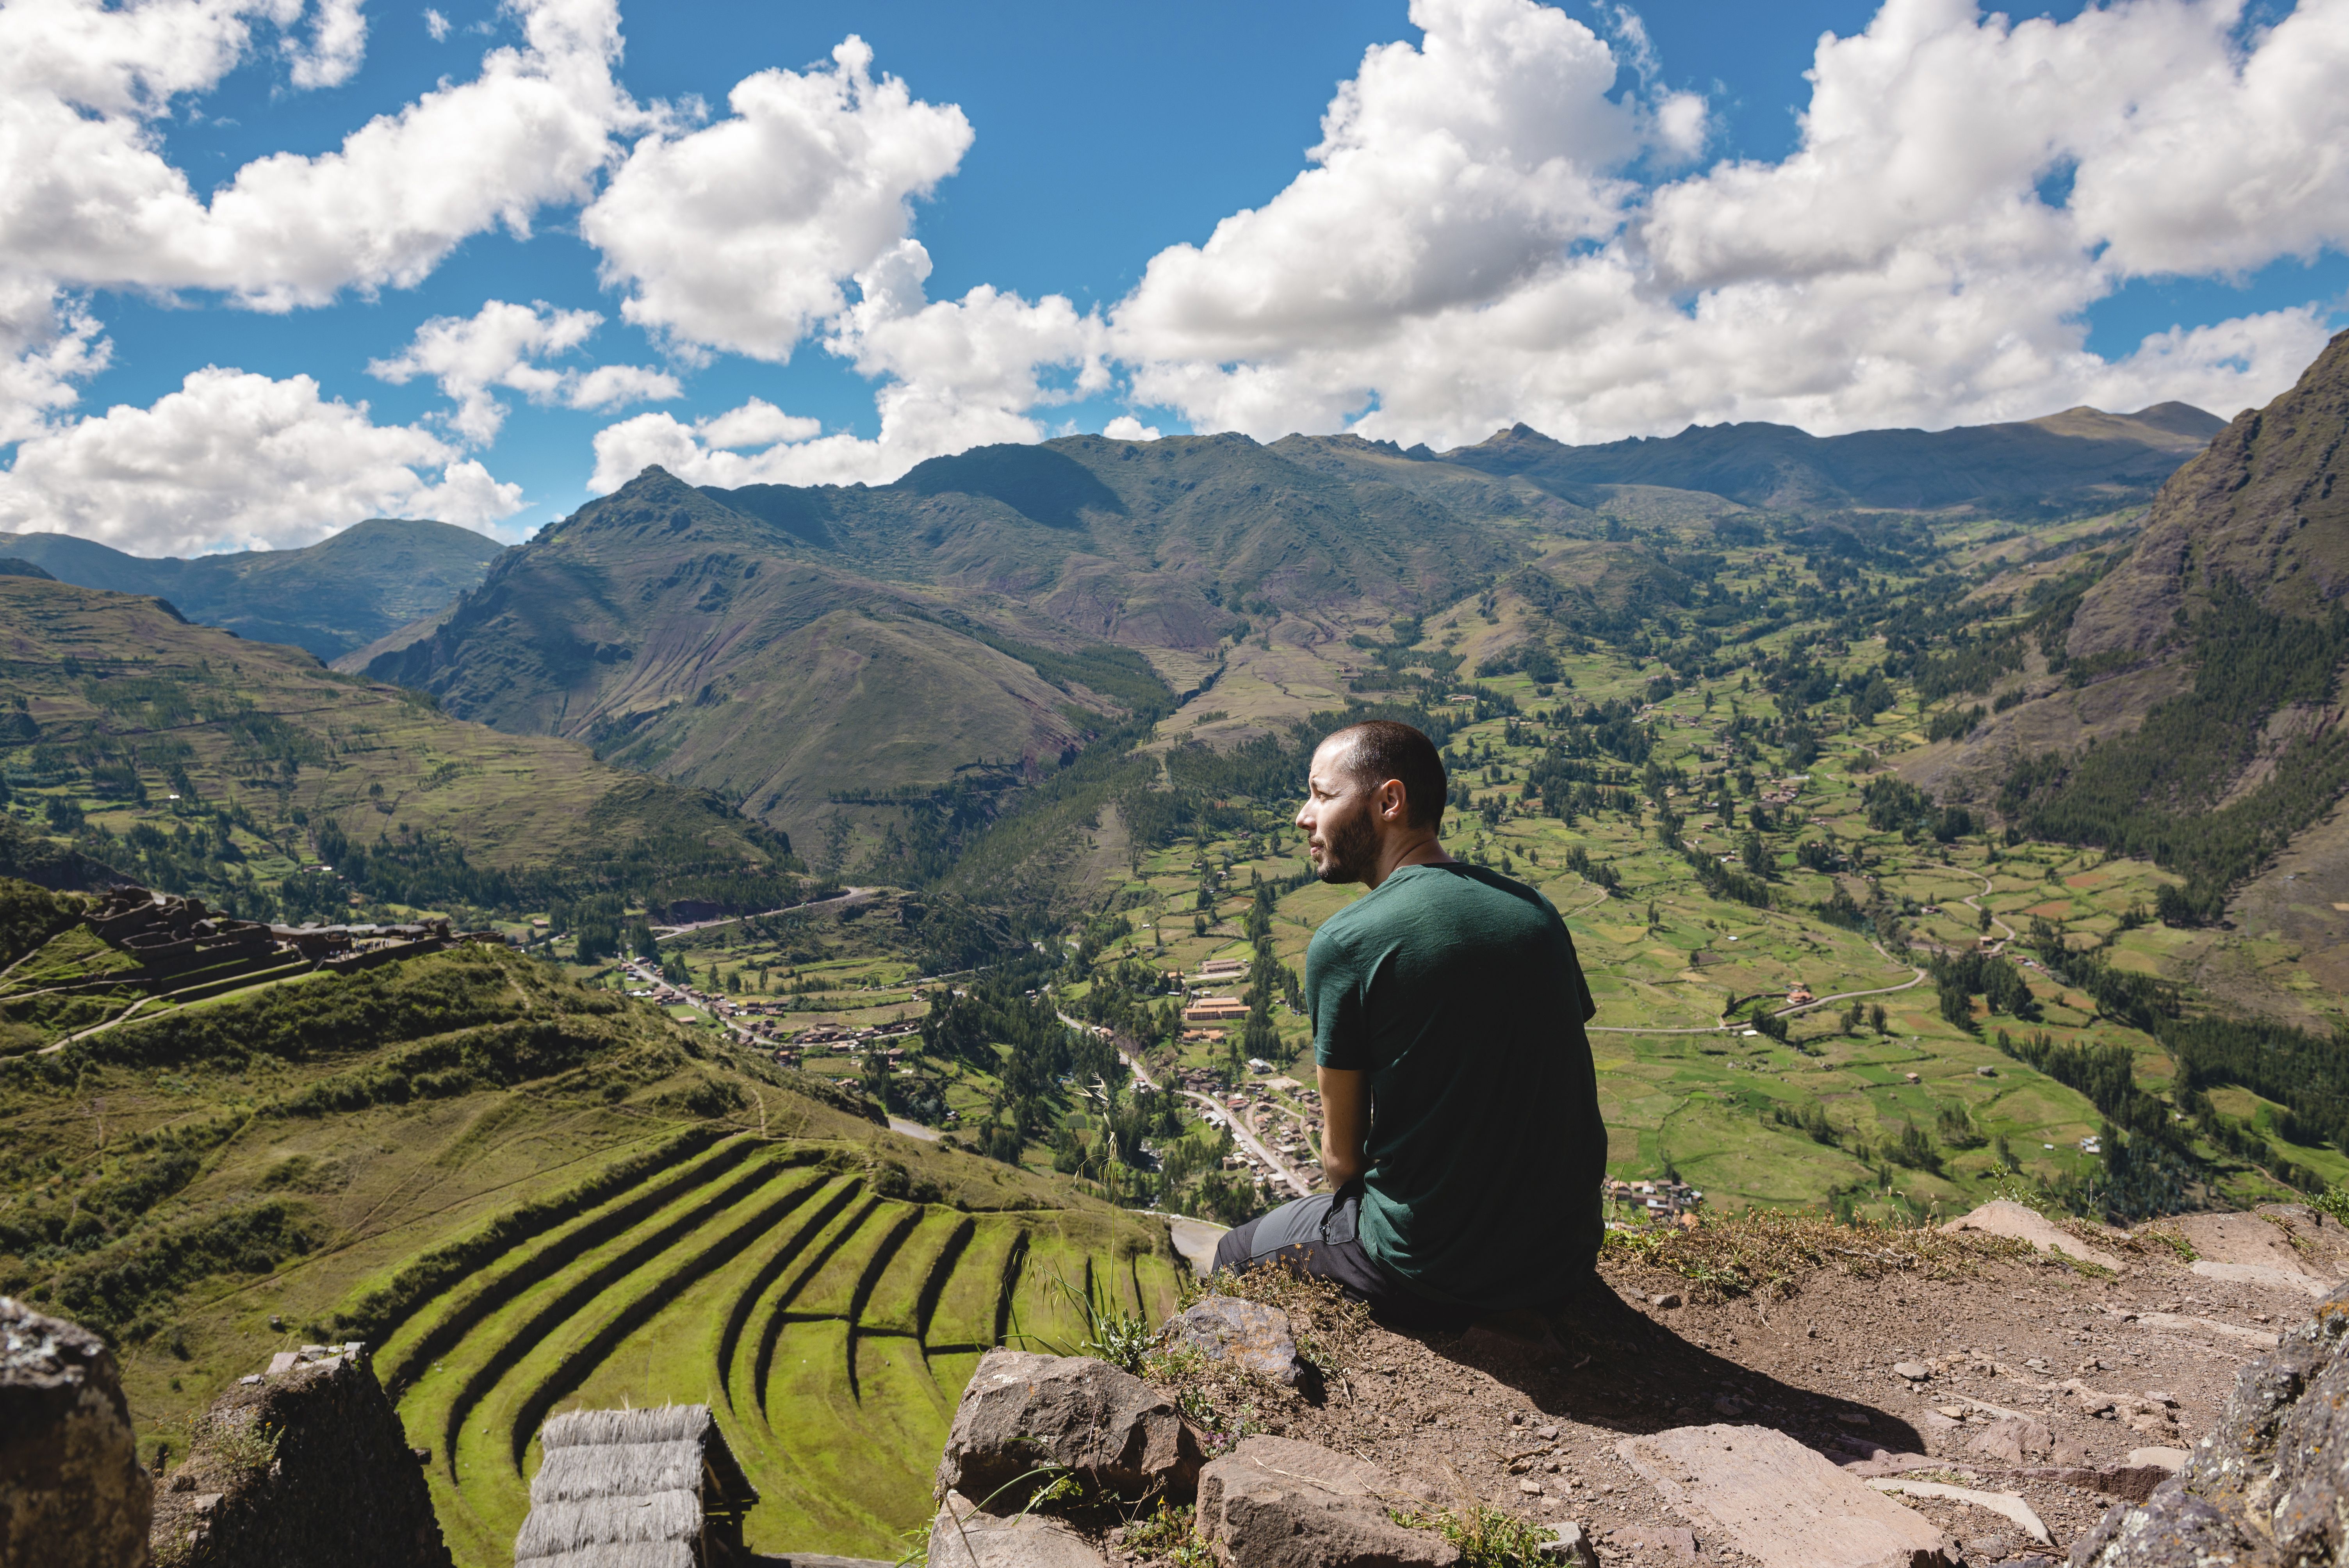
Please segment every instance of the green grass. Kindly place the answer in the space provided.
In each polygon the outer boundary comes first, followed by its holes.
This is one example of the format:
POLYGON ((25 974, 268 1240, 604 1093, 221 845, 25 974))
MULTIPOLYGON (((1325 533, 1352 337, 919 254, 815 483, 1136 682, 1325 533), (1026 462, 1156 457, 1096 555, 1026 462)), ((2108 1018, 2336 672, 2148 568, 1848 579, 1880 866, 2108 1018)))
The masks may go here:
POLYGON ((1154 1319, 1172 1308, 1174 1270, 1157 1227, 1075 1199, 1050 1179, 896 1136, 792 1088, 794 1078, 631 1002, 502 950, 471 950, 217 1003, 0 1067, 0 1165, 10 1191, 0 1289, 61 1309, 101 1279, 144 1282, 91 1320, 114 1337, 142 1446, 184 1451, 186 1426, 217 1392, 285 1348, 366 1329, 412 1444, 431 1450, 428 1480, 458 1562, 477 1568, 509 1561, 543 1418, 574 1404, 709 1401, 769 1501, 752 1519, 766 1548, 881 1553, 928 1511, 927 1476, 951 1410, 980 1353, 1015 1320, 1060 1326, 1033 1260, 1140 1281, 1154 1319), (864 1183, 886 1161, 939 1198, 929 1204, 875 1196, 864 1183), (686 1090, 731 1083, 709 1117, 681 1109, 686 1090), (422 1063, 471 1064, 466 1077, 432 1079, 422 1063))

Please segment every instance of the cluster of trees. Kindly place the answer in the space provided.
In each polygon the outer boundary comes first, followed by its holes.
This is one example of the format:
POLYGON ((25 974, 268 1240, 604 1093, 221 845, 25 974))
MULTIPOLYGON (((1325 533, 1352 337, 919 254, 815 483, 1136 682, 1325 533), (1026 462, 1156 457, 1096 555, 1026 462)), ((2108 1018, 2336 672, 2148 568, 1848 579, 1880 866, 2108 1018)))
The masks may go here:
POLYGON ((2302 829, 2333 806, 2349 782, 2349 737, 2336 728, 2292 742, 2266 780, 2240 800, 2219 804, 2255 756, 2270 716, 2291 704, 2329 701, 2336 671, 2349 653, 2349 613, 2336 607, 2322 619, 2277 615, 2229 579, 2214 591, 2212 608, 2192 624, 2195 686, 2153 708, 2138 729, 2068 756, 2043 753, 2020 759, 2000 789, 2000 810, 2029 837, 2101 846, 2116 853, 2147 858, 2187 877, 2187 887, 2165 894, 2160 917, 2174 923, 2201 923, 2223 907, 2226 889, 2250 875, 2302 829))
POLYGON ((1966 951, 1956 954, 1937 954, 1929 959, 1929 973, 1938 990, 1940 1012, 1945 1020, 1971 1033, 1974 1030, 1971 997, 1982 994, 1992 1012, 2030 1022, 2040 1018, 2040 1010, 2026 981, 2013 965, 2002 956, 1966 951))
POLYGON ((1926 792, 1889 773, 1870 779, 1863 789, 1863 801, 1868 826, 1879 832, 1901 832, 1905 841, 1915 842, 1928 836, 1941 843, 1951 843, 1977 830, 1971 812, 1962 806, 1939 807, 1926 792))

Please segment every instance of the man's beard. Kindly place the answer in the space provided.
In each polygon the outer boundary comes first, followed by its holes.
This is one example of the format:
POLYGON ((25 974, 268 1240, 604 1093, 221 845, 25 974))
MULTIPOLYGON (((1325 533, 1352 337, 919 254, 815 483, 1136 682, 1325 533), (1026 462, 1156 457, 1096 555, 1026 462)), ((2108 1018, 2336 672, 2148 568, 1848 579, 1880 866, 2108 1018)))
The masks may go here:
POLYGON ((1363 880, 1376 848, 1377 834, 1370 811, 1353 812, 1334 825, 1325 823, 1322 828, 1323 855, 1316 872, 1320 881, 1330 883, 1349 883, 1363 880))

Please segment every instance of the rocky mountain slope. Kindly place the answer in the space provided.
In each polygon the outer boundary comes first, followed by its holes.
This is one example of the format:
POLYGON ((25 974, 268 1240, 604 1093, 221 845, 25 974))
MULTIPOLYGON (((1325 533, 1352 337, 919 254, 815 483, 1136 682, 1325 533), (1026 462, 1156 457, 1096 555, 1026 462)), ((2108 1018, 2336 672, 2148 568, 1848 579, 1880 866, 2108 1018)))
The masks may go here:
POLYGON ((1566 500, 1587 500, 1592 486, 1636 484, 1711 492, 1742 503, 1782 509, 1827 507, 1932 509, 1975 502, 2070 509, 2122 502, 2149 492, 2222 428, 2221 420, 2189 406, 2169 402, 2123 416, 2083 407, 2030 421, 1934 431, 1887 428, 1820 438, 1792 427, 1756 422, 1691 428, 1672 437, 1569 447, 1520 424, 1476 446, 1422 456, 1449 466, 1523 480, 1566 500))
POLYGON ((0 535, 0 554, 37 564, 59 580, 86 587, 166 598, 189 619, 236 631, 249 640, 290 644, 331 660, 440 610, 481 580, 503 546, 472 531, 432 521, 372 519, 303 549, 226 553, 190 559, 139 557, 69 535, 40 533, 0 535))
MULTIPOLYGON (((1173 706, 1167 675, 1192 685, 1226 638, 1279 613, 1361 603, 1403 611, 1471 593, 1521 551, 1487 521, 1371 475, 1320 473, 1237 435, 1132 443, 1086 436, 1030 447, 991 447, 923 463, 895 485, 697 490, 654 469, 512 553, 429 635, 367 662, 369 675, 434 691, 452 711, 512 731, 577 737, 624 764, 719 791, 766 820, 808 834, 833 803, 938 789, 987 767, 1033 779, 1124 717, 1173 706)), ((1506 489, 1477 480, 1480 505, 1513 505, 1506 489)))
MULTIPOLYGON (((2333 820, 2349 779, 2349 732, 2343 729, 2338 675, 2349 658, 2349 624, 2340 603, 2349 589, 2349 493, 2333 494, 2349 424, 2349 334, 2336 338, 2288 393, 2236 418, 2163 486, 2132 546, 2045 571, 2023 570, 1983 585, 1976 599, 2004 602, 2007 617, 1976 634, 1960 687, 1990 699, 1958 736, 1902 761, 1904 775, 1947 796, 1990 803, 2025 833, 2151 857, 2189 880, 2160 913, 2182 924, 2233 919, 2255 939, 2294 947, 2312 985, 2349 979, 2349 831, 2333 820)), ((2257 996, 2235 960, 2217 954, 2197 977, 2238 1000, 2275 1003, 2257 996)))

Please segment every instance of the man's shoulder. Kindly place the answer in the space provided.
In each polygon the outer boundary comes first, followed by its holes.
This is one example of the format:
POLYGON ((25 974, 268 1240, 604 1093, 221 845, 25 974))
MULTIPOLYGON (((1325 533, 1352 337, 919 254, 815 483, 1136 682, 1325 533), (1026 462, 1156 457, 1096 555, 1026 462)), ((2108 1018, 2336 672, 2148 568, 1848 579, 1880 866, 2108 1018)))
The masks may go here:
POLYGON ((1557 911, 1537 889, 1492 869, 1456 861, 1446 865, 1423 869, 1445 874, 1418 879, 1418 885, 1411 890, 1419 899, 1433 903, 1455 903, 1486 914, 1513 914, 1544 923, 1561 920, 1557 911))

